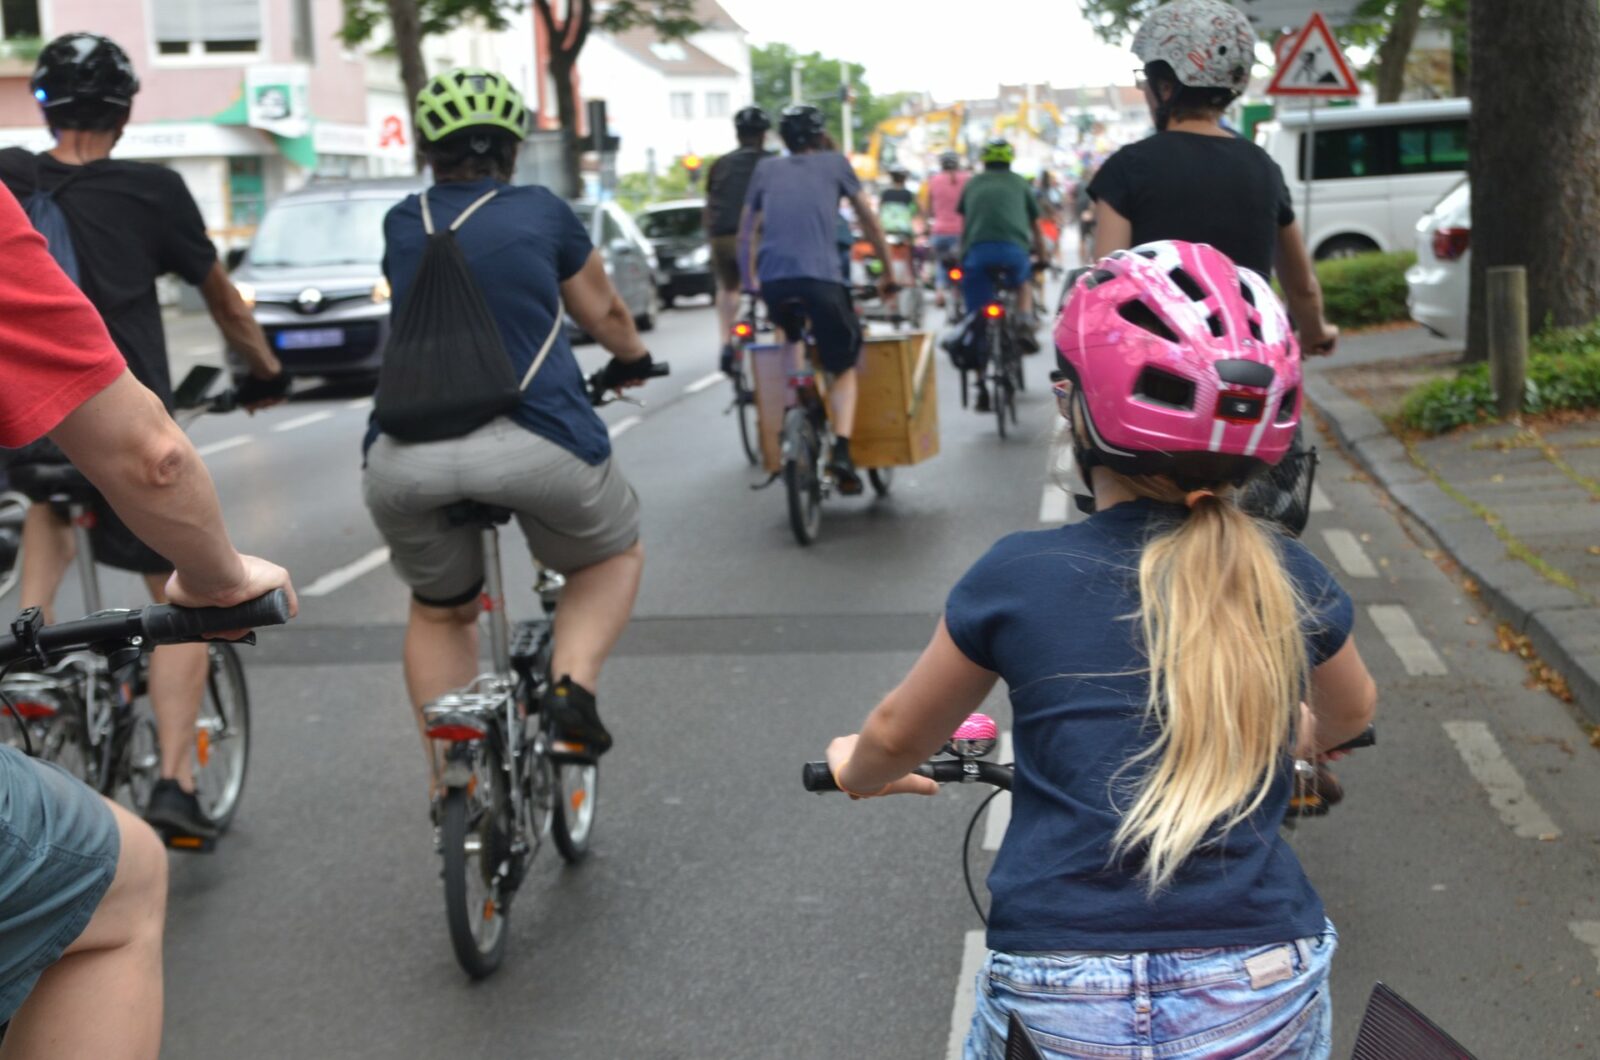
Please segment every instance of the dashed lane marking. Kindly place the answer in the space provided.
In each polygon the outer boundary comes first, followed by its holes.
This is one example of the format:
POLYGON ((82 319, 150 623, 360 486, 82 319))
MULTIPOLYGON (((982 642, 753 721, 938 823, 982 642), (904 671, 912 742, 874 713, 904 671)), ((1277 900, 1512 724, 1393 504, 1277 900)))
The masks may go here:
POLYGON ((248 444, 253 439, 248 435, 237 435, 197 447, 197 451, 200 456, 205 457, 219 453, 248 444))
POLYGON ((643 416, 633 415, 618 421, 607 428, 610 438, 615 439, 643 422, 643 416))
POLYGON ((965 1041, 975 1012, 975 981, 987 954, 985 942, 985 933, 982 929, 965 932, 961 967, 956 987, 946 1052, 946 1060, 961 1060, 965 1041))
POLYGON ((1479 721, 1444 721, 1442 726, 1454 742, 1468 769, 1486 791, 1492 807, 1519 838, 1550 839, 1560 836, 1560 829, 1528 791, 1525 781, 1506 757, 1486 723, 1479 721))
POLYGON ((1331 501, 1318 485, 1313 484, 1310 505, 1310 511, 1314 513, 1332 511, 1334 507, 1331 501))
POLYGON ((1597 964, 1597 969, 1600 969, 1600 921, 1571 921, 1568 925, 1569 929, 1578 940, 1591 948, 1595 956, 1597 964))
POLYGON ((1322 531, 1324 539, 1335 558, 1348 575, 1359 578, 1377 578, 1378 571, 1363 549, 1356 535, 1349 530, 1336 528, 1322 531))
POLYGON ((330 410, 324 409, 294 418, 275 425, 269 429, 276 433, 282 433, 320 422, 332 418, 335 414, 330 410))
POLYGON ((1430 643, 1418 629, 1406 608, 1400 605, 1375 604, 1368 607, 1369 616, 1402 663, 1408 674, 1415 676, 1441 676, 1449 671, 1430 643))
MULTIPOLYGON (((1011 816, 1012 797, 1010 792, 999 790, 988 807, 981 849, 988 851, 1000 850, 1011 816)), ((1014 761, 1012 732, 1008 730, 1001 734, 998 761, 1005 763, 1014 761)))
POLYGON ((374 401, 373 397, 364 397, 349 401, 344 407, 353 410, 367 410, 373 407, 374 401))
POLYGON ((727 378, 722 372, 718 371, 709 374, 691 383, 684 387, 684 394, 695 394, 708 389, 727 378))
POLYGON ((390 555, 390 550, 386 545, 375 549, 353 562, 322 575, 309 585, 298 590, 298 595, 302 597, 320 597, 328 595, 388 562, 390 555))

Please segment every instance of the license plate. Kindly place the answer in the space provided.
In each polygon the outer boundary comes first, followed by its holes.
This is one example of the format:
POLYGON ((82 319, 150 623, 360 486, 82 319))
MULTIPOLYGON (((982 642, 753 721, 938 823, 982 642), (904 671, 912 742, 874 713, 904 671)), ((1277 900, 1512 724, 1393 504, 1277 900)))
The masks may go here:
POLYGON ((279 331, 276 335, 275 346, 281 350, 297 350, 336 347, 344 344, 344 328, 320 328, 318 329, 300 329, 279 331))

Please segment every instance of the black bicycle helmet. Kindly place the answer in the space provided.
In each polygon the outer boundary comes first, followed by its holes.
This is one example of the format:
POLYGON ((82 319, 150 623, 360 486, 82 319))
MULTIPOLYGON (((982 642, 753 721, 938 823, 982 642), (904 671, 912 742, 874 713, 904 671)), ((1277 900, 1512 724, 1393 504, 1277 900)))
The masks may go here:
POLYGON ((825 117, 817 107, 807 104, 796 104, 785 108, 780 115, 779 132, 785 146, 792 152, 802 151, 817 144, 825 133, 825 117))
POLYGON ((771 128, 771 119, 765 110, 757 106, 749 106, 739 110, 734 117, 734 123, 737 133, 741 135, 763 133, 771 128))
POLYGON ((944 151, 939 157, 939 162, 942 170, 951 171, 958 169, 960 164, 960 155, 954 151, 944 151))
POLYGON ((140 83, 128 54, 110 38, 90 33, 70 33, 52 40, 41 52, 30 81, 30 89, 54 126, 65 128, 87 127, 88 121, 80 127, 73 113, 82 104, 91 104, 96 117, 103 116, 107 107, 130 108, 133 96, 139 91, 140 83))

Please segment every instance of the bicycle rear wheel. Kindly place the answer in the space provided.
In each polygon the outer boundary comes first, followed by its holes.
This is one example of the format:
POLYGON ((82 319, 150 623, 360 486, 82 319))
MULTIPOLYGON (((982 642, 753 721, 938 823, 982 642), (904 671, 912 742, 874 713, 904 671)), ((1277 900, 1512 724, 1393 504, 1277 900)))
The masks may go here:
POLYGON ((1007 424, 1008 408, 1011 401, 1011 376, 1006 363, 1006 347, 997 322, 990 323, 989 355, 992 389, 991 399, 1000 438, 1004 441, 1008 432, 1007 424))
POLYGON ((821 514, 821 483, 818 472, 820 441, 815 426, 802 408, 793 408, 786 414, 784 426, 782 474, 785 486, 791 528, 798 543, 805 547, 815 543, 819 535, 821 514))
POLYGON ((229 826, 237 810, 247 771, 250 740, 250 715, 248 691, 241 659, 233 645, 214 643, 209 646, 209 673, 195 733, 195 786, 202 807, 222 830, 229 826))
POLYGON ((508 935, 499 868, 510 855, 509 823, 511 819, 499 754, 486 746, 482 750, 484 757, 476 773, 479 783, 472 788, 449 788, 443 799, 439 822, 447 919, 452 945, 459 964, 475 980, 491 975, 503 960, 508 935))
POLYGON ((555 778, 551 834, 559 853, 566 862, 573 865, 584 859, 589 851, 597 805, 598 787, 598 764, 560 763, 555 765, 555 778))

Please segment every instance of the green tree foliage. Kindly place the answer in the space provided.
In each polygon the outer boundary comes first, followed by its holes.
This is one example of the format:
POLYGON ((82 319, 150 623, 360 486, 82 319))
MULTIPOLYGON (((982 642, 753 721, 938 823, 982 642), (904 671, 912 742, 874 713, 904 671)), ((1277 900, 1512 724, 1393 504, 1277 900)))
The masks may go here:
POLYGON ((773 116, 775 125, 779 111, 791 103, 791 67, 796 60, 804 64, 801 85, 804 101, 818 106, 824 113, 831 134, 842 143, 841 134, 842 107, 840 98, 841 68, 846 68, 855 94, 852 122, 855 132, 853 143, 859 151, 878 123, 896 113, 908 97, 909 93, 894 93, 882 96, 874 94, 865 80, 865 68, 859 64, 825 58, 817 52, 803 54, 784 44, 773 44, 751 50, 755 103, 773 116))

